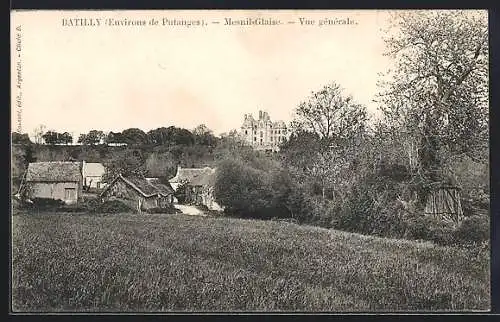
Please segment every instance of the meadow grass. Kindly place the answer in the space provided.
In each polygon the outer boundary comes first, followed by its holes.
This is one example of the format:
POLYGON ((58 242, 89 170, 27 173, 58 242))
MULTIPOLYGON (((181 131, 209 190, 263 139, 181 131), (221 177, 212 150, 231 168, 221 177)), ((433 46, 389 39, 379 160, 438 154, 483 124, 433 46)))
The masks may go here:
POLYGON ((489 253, 408 241, 385 239, 283 222, 172 215, 139 215, 120 214, 103 216, 77 215, 13 215, 12 248, 12 310, 17 311, 279 311, 435 311, 488 310, 490 306, 490 274, 489 253))

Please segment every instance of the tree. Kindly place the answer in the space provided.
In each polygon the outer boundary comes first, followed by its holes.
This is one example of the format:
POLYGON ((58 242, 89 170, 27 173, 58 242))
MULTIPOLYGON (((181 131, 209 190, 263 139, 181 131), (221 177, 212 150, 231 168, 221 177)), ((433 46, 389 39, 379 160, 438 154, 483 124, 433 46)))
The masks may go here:
MULTIPOLYGON (((488 163, 488 31, 486 13, 475 11, 436 11, 398 12, 391 19, 392 24, 386 39, 387 53, 395 62, 395 68, 380 82, 381 90, 379 100, 385 120, 393 128, 389 131, 399 131, 405 134, 418 144, 417 171, 422 181, 428 183, 450 181, 449 164, 455 156, 466 155, 474 160, 488 163)), ((425 199, 429 191, 422 191, 419 199, 425 199)))
POLYGON ((46 144, 48 144, 53 145, 58 143, 59 142, 58 137, 58 133, 54 131, 46 131, 42 136, 43 139, 46 144))
POLYGON ((94 145, 98 144, 103 140, 107 137, 106 136, 103 131, 97 130, 92 130, 87 134, 81 134, 78 140, 78 143, 81 143, 85 145, 94 145))
POLYGON ((310 131, 318 135, 320 139, 325 140, 336 139, 349 139, 352 134, 362 131, 366 123, 367 117, 366 108, 363 106, 354 102, 352 96, 347 96, 343 94, 343 90, 338 83, 332 82, 316 92, 312 92, 311 96, 305 101, 301 102, 295 110, 295 118, 292 124, 295 132, 302 130, 310 131))
POLYGON ((386 38, 387 54, 394 59, 396 66, 394 70, 386 75, 389 80, 381 81, 382 90, 380 98, 384 115, 389 122, 408 132, 419 141, 419 165, 423 175, 427 176, 432 180, 437 179, 447 157, 454 155, 465 154, 472 158, 487 161, 488 133, 488 35, 486 15, 480 12, 452 11, 421 11, 417 12, 400 12, 392 17, 392 28, 396 28, 399 32, 386 38))
POLYGON ((63 133, 58 135, 58 139, 59 143, 65 144, 69 144, 73 142, 73 138, 71 134, 67 132, 65 132, 63 133))
POLYGON ((195 137, 195 142, 198 144, 202 145, 211 146, 215 145, 216 141, 216 137, 214 136, 212 131, 211 131, 206 125, 202 124, 198 126, 192 132, 195 137))
POLYGON ((125 142, 126 143, 130 145, 142 145, 147 143, 147 136, 145 132, 140 129, 136 128, 131 128, 124 130, 122 133, 123 138, 125 142))
POLYGON ((36 128, 34 129, 33 136, 36 144, 42 144, 43 142, 43 135, 45 134, 46 130, 46 126, 42 124, 43 125, 40 125, 36 128))
POLYGON ((73 139, 70 133, 67 132, 61 133, 51 130, 52 131, 48 131, 44 134, 42 136, 46 144, 54 145, 57 144, 66 144, 71 143, 73 139))
POLYGON ((156 129, 150 130, 147 134, 149 144, 150 143, 154 145, 162 145, 170 143, 172 132, 169 128, 163 127, 161 127, 156 129))
POLYGON ((105 136, 104 141, 107 144, 119 144, 126 143, 126 141, 122 133, 120 132, 113 132, 111 131, 105 136))
POLYGON ((177 163, 174 158, 170 152, 161 153, 153 152, 148 157, 145 161, 145 167, 148 172, 149 176, 156 177, 166 177, 170 173, 176 169, 177 163))
POLYGON ((179 204, 184 204, 188 201, 189 193, 188 191, 190 188, 188 181, 181 181, 174 194, 177 199, 179 204))
POLYGON ((135 149, 127 149, 122 151, 118 151, 113 154, 110 159, 105 162, 105 166, 106 170, 102 180, 105 182, 110 182, 120 174, 127 176, 127 175, 142 176, 142 177, 146 176, 147 172, 145 168, 145 162, 144 157, 141 150, 135 149))
POLYGON ((13 132, 12 135, 12 142, 13 144, 30 145, 31 143, 31 141, 28 134, 26 133, 20 134, 22 133, 13 132))
POLYGON ((295 117, 292 123, 292 137, 281 147, 287 164, 299 178, 310 178, 315 185, 319 185, 323 199, 327 198, 325 190, 339 188, 343 172, 350 166, 355 150, 366 131, 368 115, 365 107, 355 102, 351 96, 344 95, 341 86, 332 82, 317 92, 313 92, 309 98, 299 104, 295 111, 295 117))
POLYGON ((195 138, 194 136, 189 130, 180 128, 173 127, 169 127, 169 128, 172 132, 172 137, 171 139, 174 144, 181 145, 193 145, 195 142, 195 138))
POLYGON ((226 159, 221 162, 218 167, 218 172, 214 190, 215 197, 217 202, 226 207, 229 212, 241 217, 254 217, 265 218, 270 217, 269 212, 272 202, 272 193, 270 177, 262 170, 256 169, 241 159, 226 159))

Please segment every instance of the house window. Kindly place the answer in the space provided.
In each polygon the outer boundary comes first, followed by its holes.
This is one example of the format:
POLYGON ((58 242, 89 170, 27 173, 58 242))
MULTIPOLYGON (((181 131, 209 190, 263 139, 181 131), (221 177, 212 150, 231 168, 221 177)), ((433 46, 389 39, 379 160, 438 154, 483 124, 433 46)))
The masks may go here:
POLYGON ((254 131, 254 135, 256 135, 256 131, 254 131))
POLYGON ((272 142, 273 141, 273 137, 270 137, 270 141, 272 142))
POLYGON ((260 137, 263 137, 263 132, 261 130, 260 135, 260 137))
POLYGON ((247 135, 248 134, 246 129, 245 131, 245 135, 247 135))
POLYGON ((65 200, 76 200, 76 189, 74 188, 65 188, 65 200))
POLYGON ((254 141, 257 141, 257 139, 258 138, 254 137, 254 141))

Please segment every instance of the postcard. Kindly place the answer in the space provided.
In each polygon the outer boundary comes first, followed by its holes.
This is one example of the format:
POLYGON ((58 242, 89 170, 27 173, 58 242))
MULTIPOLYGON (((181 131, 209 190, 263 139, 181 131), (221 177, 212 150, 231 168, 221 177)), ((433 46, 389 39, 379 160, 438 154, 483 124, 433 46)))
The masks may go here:
POLYGON ((11 313, 138 313, 329 312, 333 313, 448 312, 488 312, 490 308, 490 246, 488 14, 480 10, 97 10, 73 11, 11 10, 11 204, 11 313))

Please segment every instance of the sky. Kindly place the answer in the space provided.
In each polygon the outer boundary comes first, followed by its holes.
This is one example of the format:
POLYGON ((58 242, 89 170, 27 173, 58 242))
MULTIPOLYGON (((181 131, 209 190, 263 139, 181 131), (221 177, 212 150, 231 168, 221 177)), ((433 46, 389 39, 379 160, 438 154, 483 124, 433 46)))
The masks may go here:
POLYGON ((217 134, 240 128, 245 113, 251 113, 257 118, 259 110, 267 111, 273 121, 278 120, 289 122, 297 105, 332 80, 338 83, 359 103, 366 105, 373 113, 377 107, 373 100, 376 94, 378 73, 386 71, 391 61, 383 55, 384 47, 382 37, 388 13, 374 10, 350 11, 306 11, 292 10, 288 11, 34 11, 13 12, 11 21, 12 75, 12 130, 16 131, 21 122, 22 132, 32 134, 34 129, 42 124, 47 128, 61 132, 67 131, 77 136, 90 130, 119 131, 133 127, 146 131, 159 127, 176 126, 191 129, 200 124, 205 124, 217 134), (281 20, 282 25, 225 25, 225 18, 242 19, 246 17, 281 20), (158 20, 157 26, 107 26, 103 23, 109 18, 119 21, 158 20), (163 19, 191 20, 204 19, 207 26, 163 25, 163 19), (99 26, 67 26, 72 18, 97 19, 101 19, 99 26), (358 24, 318 26, 318 21, 326 18, 332 20, 349 18, 358 24), (300 17, 316 21, 315 25, 300 25, 300 17), (14 99, 21 94, 20 104, 14 99), (20 88, 16 86, 21 77, 20 88), (18 61, 21 69, 19 77, 18 61))

